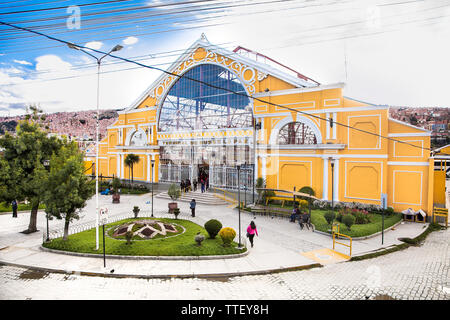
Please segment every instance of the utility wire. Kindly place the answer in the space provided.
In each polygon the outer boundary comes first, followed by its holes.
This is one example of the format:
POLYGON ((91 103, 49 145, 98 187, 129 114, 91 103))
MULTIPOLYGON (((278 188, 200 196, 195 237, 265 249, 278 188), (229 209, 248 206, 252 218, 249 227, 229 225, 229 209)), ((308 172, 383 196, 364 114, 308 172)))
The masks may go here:
MULTIPOLYGON (((75 45, 77 47, 83 49, 90 50, 103 55, 108 54, 110 57, 118 59, 150 69, 159 71, 178 78, 178 80, 184 77, 189 80, 217 89, 229 92, 235 95, 241 96, 284 109, 293 112, 302 114, 321 120, 347 128, 388 140, 404 144, 424 150, 432 151, 432 149, 419 146, 403 141, 395 139, 357 128, 335 121, 332 119, 328 119, 303 111, 281 105, 250 96, 248 94, 234 91, 230 89, 220 87, 200 80, 188 77, 184 74, 180 75, 153 66, 149 66, 141 63, 98 50, 89 48, 79 45, 75 45)), ((23 30, 23 31, 35 33, 45 37, 49 39, 73 46, 74 44, 45 34, 37 31, 0 21, 0 24, 23 30)))
MULTIPOLYGON (((364 20, 362 21, 357 21, 343 24, 333 25, 323 27, 308 29, 300 33, 320 30, 332 28, 337 27, 347 26, 365 22, 364 20)), ((434 19, 445 18, 445 16, 437 16, 439 17, 434 17, 423 20, 417 20, 407 21, 399 24, 406 24, 430 20, 434 19)), ((128 57, 133 60, 136 61, 150 59, 148 54, 143 56, 128 57), (142 59, 136 59, 142 57, 142 59)), ((357 37, 366 36, 387 32, 390 30, 373 33, 368 33, 356 35, 348 36, 351 37, 357 37)), ((87 63, 85 66, 81 65, 77 68, 72 68, 72 70, 80 69, 84 68, 88 68, 96 64, 87 63)), ((155 56, 159 54, 151 54, 152 58, 159 58, 173 56, 178 56, 178 54, 167 55, 159 57, 155 56)), ((43 73, 47 73, 51 70, 45 70, 41 71, 32 72, 34 75, 43 73)), ((439 8, 450 6, 450 4, 442 6, 429 8, 429 10, 436 9, 441 9, 439 8)), ((107 63, 107 65, 127 63, 123 61, 117 61, 119 62, 107 63)), ((309 38, 313 38, 318 36, 312 35, 310 36, 303 36, 302 39, 309 38)), ((74 78, 72 77, 67 77, 63 78, 57 78, 54 80, 63 79, 74 78)), ((387 26, 394 26, 399 25, 395 23, 387 26)), ((396 17, 396 15, 389 16, 386 18, 396 17)), ((315 42, 308 42, 303 44, 317 43, 315 42)), ((178 52, 181 50, 175 50, 174 52, 178 52)), ((330 39, 328 41, 332 41, 335 39, 330 39)), ((274 48, 265 48, 266 50, 274 48)), ((165 64, 157 64, 161 66, 165 64)), ((346 39, 344 38, 339 38, 337 39, 346 39)), ((127 68, 126 71, 131 69, 127 68)), ((324 42, 319 40, 318 42, 324 42)))
MULTIPOLYGON (((35 9, 18 11, 8 12, 0 12, 0 15, 21 14, 26 13, 37 12, 55 10, 65 9, 68 7, 66 6, 62 6, 60 7, 55 7, 47 8, 35 9)), ((110 0, 110 1, 81 4, 77 4, 78 7, 91 6, 100 5, 119 2, 129 1, 131 0, 110 0)))

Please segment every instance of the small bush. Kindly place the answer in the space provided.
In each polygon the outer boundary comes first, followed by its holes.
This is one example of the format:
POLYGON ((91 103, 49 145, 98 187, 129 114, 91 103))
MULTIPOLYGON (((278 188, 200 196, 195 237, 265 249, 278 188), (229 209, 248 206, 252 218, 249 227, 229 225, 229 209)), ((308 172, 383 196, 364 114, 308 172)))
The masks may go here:
POLYGON ((179 208, 175 208, 173 211, 173 212, 175 216, 175 218, 176 220, 180 212, 180 209, 179 208))
POLYGON ((215 219, 210 219, 212 220, 207 221, 204 226, 209 235, 210 239, 214 239, 219 232, 222 228, 222 226, 221 222, 215 219))
POLYGON ((333 222, 335 218, 335 213, 332 211, 327 211, 324 215, 324 217, 328 224, 331 225, 333 222))
POLYGON ((199 233, 201 232, 198 232, 194 239, 198 246, 201 246, 201 243, 204 241, 205 237, 201 234, 199 233))
POLYGON ((346 226, 348 230, 350 230, 352 225, 355 223, 355 217, 353 215, 349 214, 342 216, 342 224, 343 222, 346 226))
POLYGON ((179 186, 175 184, 171 184, 168 190, 168 194, 173 201, 176 201, 179 197, 180 199, 181 194, 181 190, 179 186))
POLYGON ((224 228, 222 228, 219 232, 219 236, 220 236, 223 242, 223 245, 226 247, 230 246, 232 242, 236 235, 236 231, 232 228, 228 227, 224 228))
POLYGON ((302 187, 299 191, 301 193, 305 193, 310 195, 315 196, 315 192, 314 191, 311 187, 307 186, 302 187))
POLYGON ((300 209, 305 210, 308 206, 308 201, 306 200, 301 200, 300 199, 299 204, 300 209))
POLYGON ((125 235, 127 242, 128 245, 132 244, 131 243, 132 238, 133 236, 133 232, 131 231, 127 231, 125 235))

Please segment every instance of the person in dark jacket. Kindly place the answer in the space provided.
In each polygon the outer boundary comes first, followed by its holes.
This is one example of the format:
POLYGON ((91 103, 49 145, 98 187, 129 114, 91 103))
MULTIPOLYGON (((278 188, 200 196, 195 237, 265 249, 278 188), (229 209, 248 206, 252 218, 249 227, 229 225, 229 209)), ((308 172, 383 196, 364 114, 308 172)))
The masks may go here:
POLYGON ((11 204, 12 205, 13 215, 12 217, 15 218, 17 218, 17 213, 18 205, 16 200, 13 200, 11 204))
POLYGON ((195 211, 196 203, 195 199, 192 199, 191 203, 190 201, 191 216, 194 217, 195 217, 195 211))

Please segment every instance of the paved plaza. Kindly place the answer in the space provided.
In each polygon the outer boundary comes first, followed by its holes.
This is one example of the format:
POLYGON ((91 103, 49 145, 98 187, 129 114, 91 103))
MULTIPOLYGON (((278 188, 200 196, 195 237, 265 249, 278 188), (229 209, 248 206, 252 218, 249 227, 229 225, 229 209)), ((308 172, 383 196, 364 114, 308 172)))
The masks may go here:
MULTIPOLYGON (((356 262, 322 263, 321 267, 309 268, 318 262, 303 254, 332 247, 331 238, 320 233, 300 229, 298 224, 289 223, 288 220, 257 216, 255 220, 260 236, 255 239, 255 245, 244 257, 229 259, 194 260, 141 260, 107 259, 107 270, 103 269, 102 255, 96 258, 75 256, 44 251, 40 248, 46 223, 44 214, 39 214, 38 223, 39 232, 29 235, 19 233, 28 227, 29 213, 19 213, 19 218, 13 219, 9 213, 0 215, 0 278, 0 299, 193 299, 373 299, 377 297, 400 299, 435 299, 446 300, 450 298, 449 255, 449 230, 438 231, 430 234, 423 245, 371 259, 356 262), (106 277, 101 275, 113 268, 115 273, 106 277), (302 271, 295 268, 308 268, 302 271)), ((404 223, 386 233, 383 247, 380 236, 354 242, 353 257, 362 254, 400 243, 399 237, 414 237, 424 231, 424 224, 404 223)), ((226 206, 211 206, 199 204, 194 221, 201 225, 212 217, 220 220, 224 226, 238 228, 238 211, 226 206)), ((132 205, 139 205, 142 215, 150 215, 149 195, 139 196, 122 196, 120 204, 113 205, 109 196, 101 196, 101 206, 108 206, 110 216, 132 214, 132 205)), ((95 220, 95 198, 92 198, 81 215, 80 224, 95 220)), ((156 216, 167 216, 167 201, 155 198, 154 211, 156 216)), ((251 214, 242 212, 241 217, 242 233, 253 218, 251 214)), ((189 216, 188 203, 180 203, 182 215, 189 216)), ((62 221, 52 220, 50 224, 50 230, 62 227, 62 221)))

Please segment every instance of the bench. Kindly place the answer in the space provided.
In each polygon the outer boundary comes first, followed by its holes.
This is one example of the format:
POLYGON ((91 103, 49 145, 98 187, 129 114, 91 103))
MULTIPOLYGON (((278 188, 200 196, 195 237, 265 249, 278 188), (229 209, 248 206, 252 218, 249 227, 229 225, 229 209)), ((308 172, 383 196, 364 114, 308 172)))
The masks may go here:
POLYGON ((290 218, 291 212, 292 214, 292 209, 279 208, 275 207, 258 206, 253 208, 252 208, 251 212, 254 214, 266 215, 270 215, 273 219, 273 217, 286 218, 290 218))

